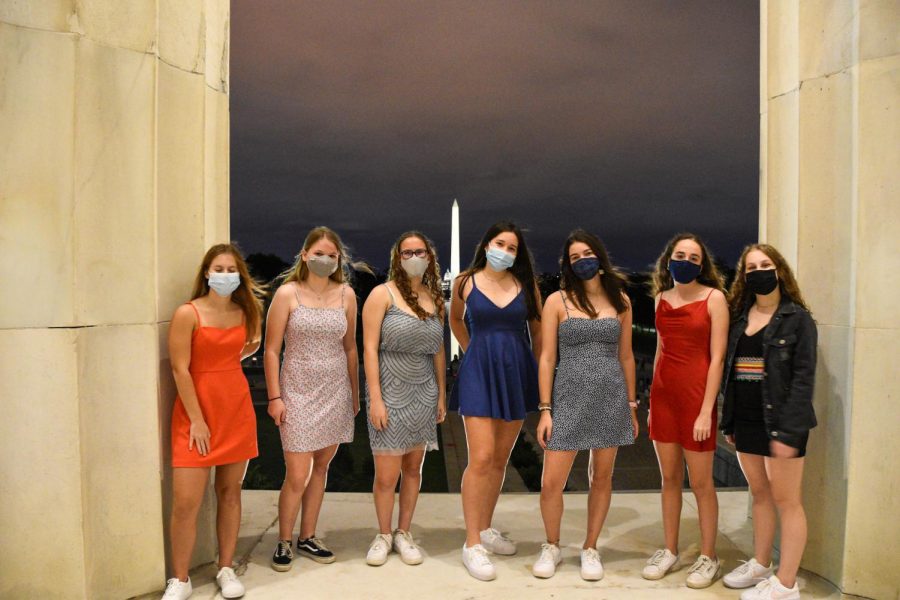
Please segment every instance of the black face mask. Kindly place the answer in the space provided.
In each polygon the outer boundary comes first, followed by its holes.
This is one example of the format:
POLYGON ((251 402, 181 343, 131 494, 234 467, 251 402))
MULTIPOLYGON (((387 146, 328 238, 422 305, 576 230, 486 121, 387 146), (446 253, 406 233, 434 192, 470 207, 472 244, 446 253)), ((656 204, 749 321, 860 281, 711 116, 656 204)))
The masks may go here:
POLYGON ((755 294, 766 295, 774 291, 778 285, 778 281, 777 274, 775 269, 766 269, 764 270, 757 270, 747 273, 745 277, 746 285, 749 290, 755 294))

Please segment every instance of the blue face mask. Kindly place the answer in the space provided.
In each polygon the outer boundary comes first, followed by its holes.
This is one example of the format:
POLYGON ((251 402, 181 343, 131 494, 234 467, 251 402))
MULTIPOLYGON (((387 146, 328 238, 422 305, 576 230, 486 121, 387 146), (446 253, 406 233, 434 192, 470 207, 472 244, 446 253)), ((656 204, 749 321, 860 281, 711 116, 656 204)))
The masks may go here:
POLYGON ((699 275, 701 271, 701 266, 695 263, 685 260, 680 260, 670 259, 668 268, 673 278, 677 283, 686 284, 693 282, 699 275))
POLYGON ((234 292, 240 286, 240 277, 239 273, 210 273, 208 280, 209 287, 219 295, 225 297, 234 292))
POLYGON ((493 246, 486 251, 486 257, 488 264, 493 271, 500 272, 512 267, 515 261, 515 256, 493 246))
POLYGON ((584 257, 571 264, 572 270, 579 279, 584 280, 590 280, 596 275, 601 272, 600 267, 600 260, 596 257, 584 257))

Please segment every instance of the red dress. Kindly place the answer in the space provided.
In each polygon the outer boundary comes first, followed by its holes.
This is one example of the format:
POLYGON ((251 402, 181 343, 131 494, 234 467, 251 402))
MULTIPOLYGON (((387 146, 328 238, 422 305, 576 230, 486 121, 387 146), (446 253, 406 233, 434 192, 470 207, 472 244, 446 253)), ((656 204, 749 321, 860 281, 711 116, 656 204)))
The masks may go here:
POLYGON ((207 467, 229 464, 251 459, 257 456, 256 420, 249 387, 240 365, 240 354, 245 344, 246 333, 244 324, 228 328, 204 327, 197 312, 198 326, 192 333, 190 371, 196 393, 204 419, 210 431, 209 453, 205 456, 200 455, 195 445, 188 451, 190 421, 180 397, 176 397, 171 423, 172 467, 207 467))
POLYGON ((650 439, 660 442, 680 444, 684 449, 694 451, 714 451, 716 447, 717 415, 714 409, 711 416, 711 435, 702 442, 693 441, 693 426, 703 404, 710 361, 711 320, 707 306, 710 293, 705 299, 674 308, 664 299, 660 299, 656 310, 655 323, 660 342, 660 353, 654 374, 650 392, 650 439))

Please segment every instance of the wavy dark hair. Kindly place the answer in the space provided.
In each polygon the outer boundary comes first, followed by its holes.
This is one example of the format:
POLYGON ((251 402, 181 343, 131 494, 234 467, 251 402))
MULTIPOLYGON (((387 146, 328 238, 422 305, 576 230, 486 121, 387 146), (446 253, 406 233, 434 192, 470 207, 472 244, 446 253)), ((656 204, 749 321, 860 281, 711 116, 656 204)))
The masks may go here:
POLYGON ((569 257, 569 250, 572 244, 578 242, 586 244, 600 261, 600 283, 608 299, 619 315, 629 309, 624 297, 627 280, 612 264, 604 245, 598 237, 582 229, 576 229, 570 233, 564 244, 560 260, 561 274, 561 289, 577 308, 592 318, 596 318, 598 314, 587 295, 584 282, 574 273, 569 257))
POLYGON ((475 249, 475 254, 468 268, 460 274, 459 298, 463 299, 462 292, 468 279, 486 267, 487 263, 485 247, 496 237, 502 233, 510 232, 516 235, 518 243, 515 261, 510 271, 522 286, 527 310, 527 320, 540 320, 540 312, 538 308, 538 299, 536 291, 536 281, 532 256, 527 247, 523 233, 517 225, 510 221, 500 221, 489 228, 475 249))
POLYGON ((657 260, 654 270, 651 275, 651 280, 650 284, 651 296, 655 297, 664 291, 674 287, 674 281, 668 269, 668 264, 675 247, 679 242, 687 239, 693 241, 699 245, 702 253, 701 262, 701 271, 696 281, 725 293, 724 279, 714 263, 713 258, 706 245, 698 235, 692 233, 682 232, 671 238, 657 260))
POLYGON ((754 295, 746 286, 745 280, 746 274, 746 257, 752 250, 757 250, 763 253, 774 263, 780 291, 782 295, 787 297, 796 304, 804 308, 807 312, 811 312, 802 296, 797 282, 792 270, 784 257, 775 247, 768 244, 756 243, 745 247, 737 263, 735 277, 728 295, 728 300, 732 316, 737 318, 754 302, 754 295))
POLYGON ((401 266, 400 246, 406 240, 412 238, 420 239, 424 243, 428 253, 429 265, 422 277, 422 283, 427 289, 436 309, 436 313, 443 321, 445 308, 442 283, 436 249, 432 241, 420 231, 412 230, 400 235, 391 249, 388 281, 394 281, 405 302, 414 312, 419 319, 424 320, 433 316, 422 308, 418 302, 418 294, 412 290, 409 276, 401 266))
POLYGON ((262 301, 265 291, 265 286, 257 281, 251 276, 246 262, 238 246, 234 243, 221 243, 213 246, 207 251, 202 261, 196 276, 191 296, 191 300, 204 296, 210 293, 209 283, 206 275, 213 260, 221 254, 229 254, 234 257, 240 278, 240 283, 237 289, 231 295, 231 301, 241 307, 245 319, 246 339, 248 343, 253 341, 261 322, 263 307, 262 301))

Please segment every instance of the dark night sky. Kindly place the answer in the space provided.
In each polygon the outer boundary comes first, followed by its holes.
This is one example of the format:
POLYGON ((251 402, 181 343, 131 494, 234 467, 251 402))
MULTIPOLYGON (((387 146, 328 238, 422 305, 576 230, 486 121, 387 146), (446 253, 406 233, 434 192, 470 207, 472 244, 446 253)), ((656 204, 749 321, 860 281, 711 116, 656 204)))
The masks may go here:
POLYGON ((690 229, 706 238, 716 255, 733 264, 743 244, 756 240, 758 181, 758 4, 757 0, 529 2, 511 0, 500 2, 299 2, 295 0, 233 0, 232 9, 231 72, 231 233, 247 252, 271 252, 290 260, 310 227, 323 223, 336 229, 359 257, 383 268, 394 237, 406 229, 420 228, 437 243, 443 265, 449 265, 450 206, 454 197, 461 203, 462 259, 465 266, 478 239, 493 221, 511 217, 522 225, 540 268, 552 271, 567 231, 580 225, 602 236, 617 264, 634 269, 646 267, 674 232, 690 229))

